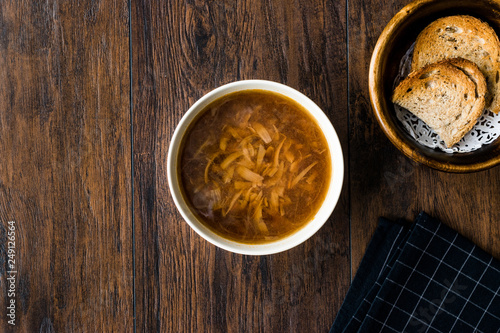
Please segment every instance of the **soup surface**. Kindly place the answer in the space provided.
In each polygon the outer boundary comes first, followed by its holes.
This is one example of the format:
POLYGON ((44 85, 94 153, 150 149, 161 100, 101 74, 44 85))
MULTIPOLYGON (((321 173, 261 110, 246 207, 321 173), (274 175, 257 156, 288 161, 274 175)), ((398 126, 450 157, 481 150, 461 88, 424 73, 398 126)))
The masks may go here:
POLYGON ((211 103, 189 129, 183 141, 179 172, 185 198, 200 220, 209 228, 223 237, 244 243, 263 243, 278 240, 298 230, 314 217, 325 197, 328 190, 331 171, 331 159, 326 140, 318 125, 299 104, 280 94, 259 90, 247 90, 227 95, 211 103))

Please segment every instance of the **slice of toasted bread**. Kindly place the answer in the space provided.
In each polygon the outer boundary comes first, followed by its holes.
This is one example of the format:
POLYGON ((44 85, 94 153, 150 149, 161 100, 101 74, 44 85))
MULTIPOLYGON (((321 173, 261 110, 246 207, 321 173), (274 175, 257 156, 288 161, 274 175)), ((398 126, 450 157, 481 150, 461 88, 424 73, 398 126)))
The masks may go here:
POLYGON ((429 64, 448 58, 463 58, 472 61, 477 65, 484 75, 486 79, 488 90, 486 97, 486 108, 496 113, 500 113, 500 43, 498 37, 493 29, 486 23, 476 18, 464 15, 440 18, 429 25, 420 33, 415 44, 412 62, 412 71, 418 70, 429 64))
POLYGON ((486 83, 484 76, 476 65, 468 60, 460 59, 446 59, 446 60, 431 64, 417 71, 413 72, 397 86, 392 97, 392 101, 413 113, 434 130, 445 143, 447 147, 451 147, 461 139, 466 133, 470 131, 483 111, 485 104, 486 83))

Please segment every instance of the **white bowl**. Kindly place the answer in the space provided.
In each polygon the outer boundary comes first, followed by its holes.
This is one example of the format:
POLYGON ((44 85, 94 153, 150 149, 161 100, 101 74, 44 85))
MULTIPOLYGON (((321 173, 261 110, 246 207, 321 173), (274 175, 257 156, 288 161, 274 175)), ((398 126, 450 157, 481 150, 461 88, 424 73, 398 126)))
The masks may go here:
POLYGON ((167 168, 169 187, 176 206, 186 222, 201 236, 212 244, 229 251, 236 253, 252 255, 266 255, 281 252, 296 246, 308 239, 328 220, 336 205, 342 189, 344 170, 344 164, 341 146, 337 135, 331 123, 326 115, 316 104, 303 94, 287 86, 274 82, 262 80, 247 80, 229 83, 210 92, 197 101, 182 118, 173 135, 168 153, 167 168), (178 165, 181 141, 189 126, 200 112, 213 101, 227 94, 238 91, 256 89, 270 91, 284 95, 302 105, 317 122, 324 134, 330 150, 332 170, 329 188, 325 200, 314 218, 294 233, 277 241, 261 244, 245 244, 224 238, 212 231, 202 223, 198 219, 185 201, 181 191, 178 173, 178 165))

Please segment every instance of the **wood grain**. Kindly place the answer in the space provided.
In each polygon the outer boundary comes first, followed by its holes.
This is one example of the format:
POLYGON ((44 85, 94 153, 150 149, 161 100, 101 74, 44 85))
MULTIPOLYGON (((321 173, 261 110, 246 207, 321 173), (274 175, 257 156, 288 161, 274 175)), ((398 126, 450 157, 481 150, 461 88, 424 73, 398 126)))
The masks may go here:
POLYGON ((286 5, 278 1, 180 1, 160 2, 133 1, 132 15, 134 123, 135 211, 137 249, 144 249, 137 254, 137 330, 168 331, 232 332, 326 331, 330 327, 350 283, 348 198, 346 190, 332 217, 320 231, 307 242, 288 252, 271 256, 254 257, 232 254, 214 247, 192 231, 179 215, 169 194, 166 173, 166 159, 171 135, 184 112, 202 95, 222 84, 241 79, 269 79, 287 84, 303 92, 314 100, 327 114, 336 128, 347 152, 347 88, 345 3, 332 1, 294 1, 286 5))
POLYGON ((187 332, 280 332, 327 331, 334 320, 380 216, 412 219, 423 209, 500 259, 500 167, 473 174, 445 174, 417 164, 402 155, 383 134, 371 111, 368 93, 368 68, 372 50, 386 23, 411 0, 291 1, 262 0, 214 1, 188 0, 157 1, 131 0, 131 13, 127 1, 55 1, 49 2, 0 0, 0 308, 7 309, 8 221, 16 221, 16 327, 9 326, 3 311, 0 317, 0 331, 83 332, 106 331, 125 332, 136 331, 187 332), (167 185, 166 160, 171 136, 185 111, 202 95, 225 83, 245 79, 266 79, 284 83, 306 94, 325 111, 338 133, 344 152, 346 172, 343 192, 334 213, 321 230, 305 243, 285 253, 256 257, 231 254, 208 243, 189 228, 175 208, 167 185))
POLYGON ((0 272, 1 279, 0 300, 0 331, 4 332, 15 329, 20 332, 54 332, 133 331, 132 244, 131 211, 131 155, 129 104, 128 9, 126 1, 57 1, 49 2, 27 1, 0 1, 0 10, 0 272), (8 325, 5 313, 7 298, 5 283, 8 220, 16 222, 16 327, 8 325))
POLYGON ((356 271, 380 216, 413 220, 420 211, 424 210, 459 232, 496 257, 500 258, 500 198, 497 194, 500 188, 500 168, 496 167, 487 171, 469 174, 451 174, 437 171, 411 161, 396 149, 384 135, 371 111, 368 90, 368 69, 372 51, 381 32, 390 19, 410 1, 406 0, 394 1, 389 3, 376 0, 366 1, 357 0, 349 2, 349 79, 349 107, 351 134, 350 140, 351 200, 351 222, 352 270, 356 271))

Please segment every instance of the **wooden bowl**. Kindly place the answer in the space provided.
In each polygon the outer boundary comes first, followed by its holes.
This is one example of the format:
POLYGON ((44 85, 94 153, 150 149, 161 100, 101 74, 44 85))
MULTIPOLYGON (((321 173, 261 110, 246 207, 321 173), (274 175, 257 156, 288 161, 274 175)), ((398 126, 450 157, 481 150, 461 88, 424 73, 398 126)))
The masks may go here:
POLYGON ((431 22, 441 17, 453 15, 470 15, 478 18, 488 23, 500 37, 500 0, 417 0, 408 5, 395 15, 385 28, 379 38, 372 55, 369 73, 369 90, 372 107, 377 119, 383 130, 392 143, 407 156, 418 162, 439 170, 458 173, 473 172, 490 168, 500 163, 500 139, 475 151, 467 153, 446 153, 440 150, 425 147, 417 143, 406 131, 397 118, 391 98, 394 80, 397 75, 400 61, 405 53, 415 41, 419 33, 431 22))

